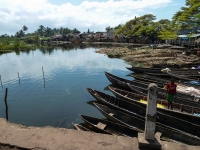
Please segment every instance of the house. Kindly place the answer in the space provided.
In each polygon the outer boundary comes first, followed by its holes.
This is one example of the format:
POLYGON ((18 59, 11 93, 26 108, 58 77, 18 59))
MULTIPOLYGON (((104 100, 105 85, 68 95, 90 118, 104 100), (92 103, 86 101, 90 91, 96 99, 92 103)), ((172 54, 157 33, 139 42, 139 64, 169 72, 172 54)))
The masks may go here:
POLYGON ((56 35, 51 37, 51 41, 67 41, 68 39, 68 37, 67 36, 63 34, 64 35, 56 35))
POLYGON ((182 46, 195 47, 199 44, 200 38, 200 26, 196 27, 194 27, 191 29, 179 30, 178 33, 179 34, 177 39, 173 40, 170 41, 171 44, 178 45, 182 46))

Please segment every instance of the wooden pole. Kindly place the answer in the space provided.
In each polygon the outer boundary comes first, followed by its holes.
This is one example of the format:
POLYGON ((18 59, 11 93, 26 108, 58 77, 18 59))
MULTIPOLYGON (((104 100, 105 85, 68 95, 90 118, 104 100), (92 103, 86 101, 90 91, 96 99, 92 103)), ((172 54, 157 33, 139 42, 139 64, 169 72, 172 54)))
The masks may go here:
POLYGON ((1 83, 2 89, 3 87, 1 78, 1 74, 0 76, 1 83))
POLYGON ((20 83, 19 71, 18 73, 19 85, 20 83))
POLYGON ((45 85, 45 80, 43 67, 42 65, 43 76, 44 84, 44 88, 46 88, 45 85))
POLYGON ((8 122, 8 109, 7 100, 7 96, 8 88, 6 88, 5 95, 4 99, 6 108, 6 118, 8 122))

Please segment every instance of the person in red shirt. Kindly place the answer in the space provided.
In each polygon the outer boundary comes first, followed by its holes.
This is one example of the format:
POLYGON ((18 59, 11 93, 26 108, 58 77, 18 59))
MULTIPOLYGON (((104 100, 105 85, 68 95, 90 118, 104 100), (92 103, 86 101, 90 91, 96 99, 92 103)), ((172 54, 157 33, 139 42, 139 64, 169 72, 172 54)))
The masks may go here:
POLYGON ((177 85, 174 83, 174 79, 172 77, 171 82, 168 83, 166 87, 167 91, 166 92, 166 99, 168 102, 168 110, 170 107, 173 111, 173 104, 172 104, 174 100, 176 97, 176 89, 177 85))

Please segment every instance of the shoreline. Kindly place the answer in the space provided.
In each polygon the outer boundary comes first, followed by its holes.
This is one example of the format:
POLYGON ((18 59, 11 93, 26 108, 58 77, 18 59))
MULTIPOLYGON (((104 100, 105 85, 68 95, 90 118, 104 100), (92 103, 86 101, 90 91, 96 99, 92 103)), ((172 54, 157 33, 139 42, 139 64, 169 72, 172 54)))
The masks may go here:
MULTIPOLYGON (((44 127, 28 127, 21 125, 13 123, 8 122, 4 119, 0 118, 0 150, 15 150, 20 150, 24 149, 29 150, 29 149, 36 150, 43 150, 41 149, 50 150, 64 150, 69 149, 73 150, 77 149, 84 150, 92 150, 96 149, 111 150, 128 150, 132 149, 137 150, 139 149, 138 144, 138 137, 132 138, 122 136, 110 135, 84 131, 78 131, 73 129, 57 128, 52 127, 48 126, 44 127)), ((173 149, 180 150, 184 149, 191 150, 199 150, 200 146, 196 146, 177 143, 172 142, 160 141, 162 146, 162 150, 169 150, 173 149)))

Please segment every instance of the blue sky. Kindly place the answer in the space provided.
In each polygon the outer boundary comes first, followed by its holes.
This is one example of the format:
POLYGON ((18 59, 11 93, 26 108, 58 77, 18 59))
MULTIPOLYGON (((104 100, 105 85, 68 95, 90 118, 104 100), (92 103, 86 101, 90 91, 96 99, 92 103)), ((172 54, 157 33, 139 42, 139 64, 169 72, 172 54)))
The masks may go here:
POLYGON ((46 27, 54 28, 67 27, 71 29, 76 28, 82 32, 89 30, 94 32, 99 31, 104 31, 107 26, 115 27, 119 24, 124 24, 128 21, 132 19, 136 16, 138 17, 150 13, 156 16, 157 20, 164 19, 171 19, 173 15, 183 6, 185 6, 185 0, 0 0, 0 15, 1 19, 0 28, 0 35, 5 34, 13 35, 22 28, 25 24, 28 28, 28 32, 32 32, 38 29, 39 25, 43 25, 46 27))

